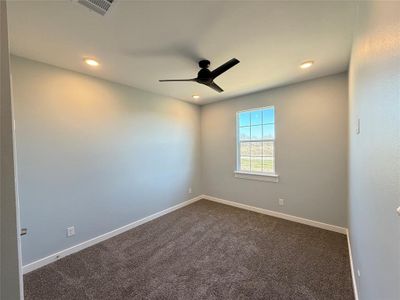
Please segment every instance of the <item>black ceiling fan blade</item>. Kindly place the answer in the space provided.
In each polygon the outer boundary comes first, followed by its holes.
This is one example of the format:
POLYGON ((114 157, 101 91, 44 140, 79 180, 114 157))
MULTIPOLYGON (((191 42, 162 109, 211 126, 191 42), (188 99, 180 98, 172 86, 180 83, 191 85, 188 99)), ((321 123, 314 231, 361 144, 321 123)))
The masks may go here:
POLYGON ((184 81, 197 81, 194 79, 166 79, 164 80, 159 80, 159 82, 169 82, 184 81))
POLYGON ((238 59, 234 58, 233 58, 222 65, 215 69, 211 72, 211 77, 214 79, 218 76, 225 72, 240 62, 238 59))
POLYGON ((224 91, 223 89, 214 82, 209 83, 211 84, 206 84, 207 86, 211 88, 220 93, 224 91))

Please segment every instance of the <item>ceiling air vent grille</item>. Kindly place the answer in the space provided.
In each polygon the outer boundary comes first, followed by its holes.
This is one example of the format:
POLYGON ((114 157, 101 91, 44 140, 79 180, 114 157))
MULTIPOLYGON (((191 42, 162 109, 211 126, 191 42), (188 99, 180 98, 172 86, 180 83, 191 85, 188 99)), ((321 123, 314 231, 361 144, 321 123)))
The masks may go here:
POLYGON ((78 0, 79 3, 100 14, 103 15, 108 11, 114 1, 115 0, 78 0))

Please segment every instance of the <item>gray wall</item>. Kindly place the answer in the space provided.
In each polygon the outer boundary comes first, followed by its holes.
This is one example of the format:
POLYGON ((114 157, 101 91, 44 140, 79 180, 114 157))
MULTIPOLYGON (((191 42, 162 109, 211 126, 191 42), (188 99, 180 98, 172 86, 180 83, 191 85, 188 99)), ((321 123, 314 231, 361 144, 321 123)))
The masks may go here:
POLYGON ((355 268, 360 270, 361 277, 356 280, 361 300, 400 300, 400 217, 396 215, 396 209, 400 204, 400 2, 360 2, 359 15, 351 59, 350 70, 350 119, 349 134, 350 138, 349 191, 349 223, 353 257, 355 268), (361 132, 356 135, 357 118, 360 118, 361 132))
POLYGON ((0 155, 1 159, 0 170, 0 266, 0 299, 15 300, 20 299, 20 290, 22 287, 22 279, 19 272, 19 247, 17 238, 18 230, 18 211, 15 191, 13 147, 12 108, 10 79, 7 19, 6 2, 0 0, 0 70, 1 74, 0 83, 0 138, 0 155))
POLYGON ((157 212, 200 194, 199 140, 200 136, 200 111, 197 106, 62 69, 17 57, 12 57, 12 71, 14 86, 17 156, 21 213, 21 226, 28 228, 28 235, 22 238, 23 263, 26 264, 157 212), (76 229, 76 236, 66 238, 66 228, 73 225, 76 229), (188 195, 189 186, 194 192, 188 195))
POLYGON ((202 160, 203 192, 208 195, 267 209, 279 211, 301 217, 340 226, 347 226, 347 121, 348 107, 347 74, 341 74, 304 82, 208 105, 202 106, 202 160), (265 106, 274 105, 276 112, 276 169, 280 177, 280 183, 264 182, 234 178, 234 173, 236 162, 236 129, 235 120, 237 111, 265 106), (278 205, 278 198, 284 198, 286 203, 283 207, 278 205))

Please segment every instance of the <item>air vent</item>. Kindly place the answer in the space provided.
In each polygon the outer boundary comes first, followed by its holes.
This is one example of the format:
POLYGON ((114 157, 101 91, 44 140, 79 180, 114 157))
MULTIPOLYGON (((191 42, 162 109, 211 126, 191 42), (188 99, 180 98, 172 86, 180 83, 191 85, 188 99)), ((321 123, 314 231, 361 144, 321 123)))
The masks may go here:
POLYGON ((100 14, 103 15, 109 10, 114 0, 78 0, 79 3, 100 14))

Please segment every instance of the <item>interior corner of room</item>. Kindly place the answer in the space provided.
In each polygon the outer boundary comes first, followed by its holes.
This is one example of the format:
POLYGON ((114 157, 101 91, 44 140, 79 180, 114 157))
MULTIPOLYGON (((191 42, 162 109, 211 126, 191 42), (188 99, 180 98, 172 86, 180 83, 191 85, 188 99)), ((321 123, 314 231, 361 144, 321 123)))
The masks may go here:
POLYGON ((38 299, 314 299, 399 300, 400 294, 400 1, 276 1, 254 2, 162 1, 63 0, 59 1, 1 1, 1 144, 1 279, 0 298, 5 300, 38 299))

